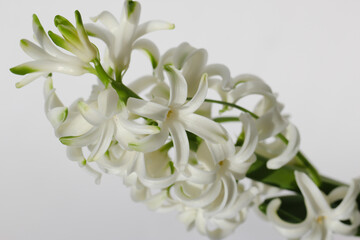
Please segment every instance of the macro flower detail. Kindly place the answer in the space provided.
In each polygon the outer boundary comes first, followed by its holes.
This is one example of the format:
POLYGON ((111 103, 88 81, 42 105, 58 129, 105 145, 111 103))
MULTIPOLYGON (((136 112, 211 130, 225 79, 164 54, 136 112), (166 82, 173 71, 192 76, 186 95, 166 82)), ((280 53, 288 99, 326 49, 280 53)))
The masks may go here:
POLYGON ((246 219, 249 209, 253 209, 261 217, 269 221, 287 239, 330 240, 333 233, 360 236, 360 178, 354 179, 349 186, 336 180, 320 175, 318 171, 300 150, 300 134, 297 128, 283 112, 284 105, 278 101, 277 96, 266 82, 253 74, 242 74, 232 77, 229 68, 222 64, 208 64, 208 50, 194 47, 184 42, 161 53, 156 44, 142 36, 154 31, 172 29, 175 25, 164 21, 154 20, 139 24, 141 8, 140 2, 125 0, 119 20, 111 12, 103 11, 92 19, 92 23, 84 23, 79 11, 75 11, 75 24, 58 14, 54 20, 60 35, 50 31, 46 33, 37 16, 33 15, 32 25, 36 44, 23 38, 19 45, 33 60, 14 67, 9 70, 15 74, 26 76, 15 86, 19 88, 40 77, 44 77, 44 110, 57 138, 65 145, 67 158, 78 165, 93 177, 98 185, 103 175, 117 175, 129 189, 132 200, 144 204, 151 210, 162 212, 177 211, 179 219, 189 231, 193 228, 210 239, 222 239, 233 233, 246 219), (71 104, 63 104, 53 84, 54 72, 75 76, 90 73, 97 78, 88 97, 75 98, 71 104), (147 69, 141 64, 137 67, 132 58, 132 50, 142 50, 149 56, 152 69, 147 69), (99 52, 98 43, 105 45, 104 53, 99 52), (142 77, 130 75, 149 70, 142 77))
POLYGON ((305 220, 297 224, 294 224, 286 222, 279 217, 276 212, 282 202, 278 199, 273 200, 269 205, 267 211, 268 218, 283 235, 288 238, 299 238, 315 240, 331 239, 332 233, 338 233, 346 235, 354 234, 360 223, 360 214, 357 210, 356 198, 360 191, 360 184, 358 179, 352 181, 350 187, 340 187, 335 189, 327 196, 322 193, 306 174, 299 172, 295 172, 296 181, 304 197, 307 215, 305 220), (334 208, 330 205, 339 200, 341 200, 340 204, 334 208), (350 220, 349 225, 343 222, 350 220))
POLYGON ((125 108, 121 109, 117 93, 113 89, 109 88, 100 92, 97 101, 88 104, 83 101, 79 101, 77 105, 81 116, 92 126, 84 134, 77 136, 64 136, 59 139, 64 144, 70 146, 78 147, 91 146, 91 152, 87 160, 88 161, 95 161, 105 154, 109 147, 114 137, 116 138, 121 145, 122 142, 124 147, 127 147, 127 143, 124 143, 124 139, 129 139, 133 140, 137 138, 133 135, 141 133, 144 134, 153 134, 159 132, 159 128, 155 126, 137 124, 123 118, 124 114, 122 111, 127 111, 125 108))
MULTIPOLYGON (((55 43, 70 51, 77 54, 77 56, 68 55, 59 50, 51 41, 47 35, 37 16, 33 14, 33 28, 35 39, 39 44, 39 46, 26 39, 20 40, 20 45, 26 54, 33 58, 35 60, 17 66, 10 69, 14 74, 22 75, 26 75, 24 79, 16 84, 18 88, 22 87, 42 76, 46 76, 53 72, 58 72, 77 76, 89 72, 92 67, 89 63, 89 61, 96 57, 97 52, 96 52, 95 48, 88 40, 82 29, 82 24, 80 15, 77 11, 77 31, 72 24, 65 19, 59 16, 56 18, 58 23, 57 25, 59 29, 62 29, 65 39, 71 39, 72 41, 68 42, 57 35, 55 43), (58 43, 59 39, 62 39, 62 44, 58 43), (78 46, 81 49, 77 49, 78 46)), ((55 33, 50 33, 50 36, 55 36, 55 33)))
POLYGON ((175 25, 162 21, 151 21, 140 24, 139 23, 141 8, 138 2, 128 0, 124 2, 124 6, 119 21, 108 11, 104 11, 92 19, 94 21, 100 21, 105 27, 105 29, 94 24, 86 24, 85 27, 87 31, 90 35, 98 38, 104 41, 108 49, 108 54, 111 61, 111 67, 115 72, 116 77, 119 78, 128 68, 130 61, 132 49, 143 49, 149 56, 152 62, 153 67, 157 67, 158 57, 158 52, 157 48, 150 40, 140 39, 142 36, 150 32, 160 30, 173 29, 175 25))
POLYGON ((187 85, 186 81, 179 71, 171 65, 166 65, 165 69, 168 74, 170 82, 170 97, 166 104, 164 101, 163 104, 154 102, 148 102, 144 100, 132 98, 129 99, 127 105, 130 111, 138 115, 158 121, 161 128, 160 133, 149 136, 139 141, 130 144, 134 150, 146 152, 154 151, 164 144, 170 132, 175 148, 175 153, 174 164, 177 169, 184 170, 187 164, 189 156, 189 146, 186 134, 186 131, 192 132, 202 138, 212 142, 224 142, 227 138, 227 133, 220 125, 204 117, 193 113, 201 106, 204 101, 207 91, 207 76, 203 75, 196 93, 190 101, 186 102, 187 94, 187 85))

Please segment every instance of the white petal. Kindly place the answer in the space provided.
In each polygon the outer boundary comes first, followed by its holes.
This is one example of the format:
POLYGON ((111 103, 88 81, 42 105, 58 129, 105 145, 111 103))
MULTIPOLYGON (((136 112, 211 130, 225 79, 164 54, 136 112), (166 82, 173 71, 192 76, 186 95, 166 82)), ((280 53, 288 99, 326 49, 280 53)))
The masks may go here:
POLYGON ((82 147, 87 146, 93 144, 97 141, 99 134, 99 133, 98 129, 94 127, 95 128, 93 128, 84 134, 77 136, 66 136, 62 137, 59 139, 64 145, 76 147, 82 147))
POLYGON ((205 141, 209 151, 210 151, 212 158, 216 163, 218 163, 233 156, 235 149, 234 144, 230 138, 224 144, 214 143, 207 141, 205 141))
POLYGON ((207 59, 208 55, 206 50, 204 49, 198 49, 194 51, 185 59, 184 65, 182 69, 183 76, 184 76, 187 82, 188 92, 188 97, 193 97, 199 84, 199 82, 201 78, 201 76, 204 72, 204 67, 207 61, 207 59))
POLYGON ((45 72, 57 72, 76 76, 81 75, 87 72, 83 67, 78 64, 78 62, 63 62, 51 60, 34 60, 36 61, 27 62, 17 66, 14 68, 28 68, 33 70, 33 72, 45 72))
POLYGON ((330 238, 326 237, 330 235, 326 233, 326 231, 325 227, 319 224, 317 224, 313 226, 313 228, 309 234, 304 237, 304 240, 330 240, 330 238))
POLYGON ((192 188, 192 187, 183 182, 176 183, 174 186, 174 197, 179 201, 185 204, 190 207, 199 208, 204 207, 212 203, 218 196, 221 191, 222 185, 221 181, 217 181, 202 192, 201 191, 201 190, 196 188, 192 188))
MULTIPOLYGON (((355 222, 352 222, 350 225, 342 223, 341 221, 332 221, 329 225, 329 230, 333 231, 332 232, 344 235, 353 235, 356 233, 359 223, 359 221, 355 222)), ((357 214, 359 214, 358 212, 357 214)))
POLYGON ((155 44, 151 41, 147 39, 139 39, 141 40, 137 40, 133 45, 133 48, 136 49, 143 50, 148 56, 149 57, 152 64, 153 69, 155 69, 157 66, 159 62, 160 54, 159 50, 155 44))
MULTIPOLYGON (((277 211, 280 207, 281 203, 280 199, 275 199, 271 201, 267 207, 267 209, 266 216, 267 214, 269 220, 274 224, 279 232, 284 236, 288 238, 299 238, 304 235, 307 231, 309 231, 311 227, 311 223, 308 221, 304 221, 300 223, 296 224, 289 223, 284 221, 277 215, 277 211)), ((309 214, 308 212, 308 217, 310 217, 309 214)))
POLYGON ((185 103, 187 96, 187 85, 186 81, 184 77, 179 70, 177 70, 174 66, 170 65, 165 65, 165 69, 169 78, 170 84, 170 93, 169 106, 174 106, 174 107, 182 105, 185 103))
POLYGON ((209 77, 216 76, 220 76, 222 79, 222 86, 223 90, 228 91, 231 89, 231 84, 232 86, 231 79, 230 71, 225 65, 221 64, 211 64, 206 66, 204 72, 208 73, 209 77))
POLYGON ((175 48, 170 51, 166 52, 167 55, 171 55, 172 57, 172 61, 170 61, 170 57, 169 56, 169 61, 164 61, 163 64, 165 64, 172 63, 178 70, 182 69, 185 63, 188 58, 196 49, 186 42, 184 42, 179 45, 179 46, 175 48))
POLYGON ((88 173, 95 178, 95 183, 100 185, 101 181, 102 174, 94 169, 88 164, 84 165, 86 166, 82 165, 79 165, 88 173))
POLYGON ((293 124, 289 124, 287 131, 288 131, 288 138, 289 142, 288 142, 287 146, 282 153, 278 156, 269 160, 267 163, 267 168, 272 169, 276 169, 280 168, 286 164, 290 161, 295 157, 299 150, 300 144, 300 137, 297 129, 293 124))
POLYGON ((142 159, 142 160, 139 164, 140 168, 139 166, 138 172, 140 181, 146 186, 151 188, 152 189, 154 188, 159 189, 168 187, 174 183, 176 181, 177 177, 178 174, 172 174, 161 177, 151 177, 147 172, 145 165, 144 159, 142 159))
POLYGON ((92 125, 94 126, 98 126, 106 121, 106 119, 104 115, 96 109, 93 106, 89 105, 83 101, 79 101, 78 104, 78 108, 83 117, 92 125))
POLYGON ((308 216, 312 213, 316 213, 321 214, 330 212, 330 207, 322 192, 321 192, 312 180, 304 173, 297 171, 295 171, 295 176, 297 184, 300 189, 305 201, 308 216), (308 212, 311 211, 311 213, 308 212))
POLYGON ((67 118, 64 123, 59 126, 55 133, 57 137, 70 136, 78 136, 84 134, 89 131, 93 128, 93 126, 87 122, 79 112, 73 112, 71 108, 70 108, 68 112, 68 114, 67 118))
POLYGON ((48 119, 54 128, 56 129, 66 120, 68 113, 68 108, 66 107, 56 107, 54 108, 53 108, 46 113, 46 115, 48 119))
POLYGON ((95 22, 99 20, 107 29, 113 32, 114 31, 119 27, 119 23, 118 22, 114 16, 114 15, 107 11, 103 11, 98 15, 94 17, 91 18, 91 20, 95 22))
POLYGON ((238 151, 232 160, 238 162, 244 162, 250 158, 254 153, 255 150, 258 143, 258 136, 257 131, 254 120, 252 118, 248 113, 244 113, 240 115, 240 119, 243 123, 243 126, 245 134, 245 139, 243 144, 241 147, 240 151, 238 151))
POLYGON ((139 3, 137 2, 127 0, 124 2, 124 6, 120 18, 119 27, 116 32, 116 38, 114 42, 114 46, 112 50, 115 56, 115 64, 119 69, 121 71, 127 68, 130 60, 130 56, 132 48, 131 49, 134 39, 134 35, 138 25, 140 14, 141 8, 139 3), (133 9, 128 5, 134 5, 133 9), (128 11, 133 10, 131 13, 128 11))
POLYGON ((175 152, 174 164, 177 169, 179 169, 179 171, 183 171, 185 168, 188 162, 189 156, 189 144, 187 136, 184 128, 181 123, 173 122, 169 126, 169 131, 171 135, 171 137, 173 141, 175 152))
POLYGON ((169 132, 167 128, 162 128, 160 132, 158 134, 154 134, 147 136, 136 142, 129 143, 129 147, 134 150, 136 151, 143 152, 151 152, 156 150, 166 143, 165 142, 168 138, 169 132))
POLYGON ((334 210, 331 217, 335 217, 342 220, 347 219, 351 216, 353 212, 356 208, 357 206, 356 199, 360 192, 360 185, 358 181, 359 180, 352 180, 352 182, 345 196, 341 202, 334 210))
POLYGON ((94 24, 90 23, 86 24, 84 26, 89 35, 100 39, 107 45, 108 49, 111 49, 113 45, 114 37, 114 35, 113 35, 106 30, 94 24))
POLYGON ((166 189, 154 195, 147 199, 145 203, 147 207, 151 210, 155 210, 159 209, 168 198, 166 189))
POLYGON ((146 89, 149 89, 151 85, 155 85, 157 82, 157 78, 149 75, 150 76, 144 76, 139 78, 132 82, 127 85, 131 90, 139 94, 140 93, 146 89))
POLYGON ((146 117, 155 120, 163 121, 166 119, 169 109, 169 108, 156 103, 134 98, 129 98, 127 102, 127 107, 129 111, 134 113, 140 116, 146 117))
POLYGON ((226 130, 219 124, 205 117, 195 114, 189 114, 181 117, 181 121, 183 122, 185 129, 206 140, 210 141, 214 143, 224 143, 228 138, 228 136, 226 130))
POLYGON ((88 161, 95 161, 104 155, 106 151, 107 151, 109 147, 111 142, 113 139, 115 128, 114 124, 111 122, 107 122, 109 123, 106 123, 102 126, 101 133, 97 141, 98 141, 95 146, 91 151, 91 153, 89 157, 88 156, 88 161))
POLYGON ((161 30, 167 30, 174 29, 175 25, 164 21, 157 20, 154 20, 150 21, 140 24, 136 30, 135 39, 137 39, 146 34, 150 32, 161 30))
POLYGON ((67 147, 66 149, 67 157, 72 161, 78 162, 81 163, 85 160, 85 158, 82 151, 81 147, 67 147))
POLYGON ((288 122, 286 118, 282 116, 279 110, 276 105, 277 104, 274 99, 274 106, 271 108, 263 115, 258 119, 256 121, 256 128, 258 129, 259 137, 259 141, 266 139, 272 136, 274 136, 281 132, 285 130, 289 123, 288 122))
POLYGON ((36 72, 27 74, 26 75, 21 81, 16 83, 16 88, 21 88, 26 85, 30 83, 38 78, 42 76, 46 77, 49 73, 50 72, 36 72))
POLYGON ((131 197, 133 201, 137 202, 144 201, 148 198, 150 193, 148 188, 144 187, 131 186, 131 197))
POLYGON ((241 162, 233 161, 230 159, 229 159, 230 161, 229 170, 233 173, 234 177, 238 180, 243 179, 246 175, 247 171, 250 167, 256 160, 256 155, 252 155, 252 156, 245 161, 246 162, 241 162))
POLYGON ((100 92, 98 98, 98 105, 99 111, 101 111, 104 116, 109 117, 113 116, 113 114, 117 111, 119 99, 119 97, 115 90, 113 88, 109 88, 105 90, 100 92))
POLYGON ((115 122, 120 125, 127 130, 135 134, 156 134, 160 132, 160 127, 151 125, 147 125, 138 123, 134 121, 129 120, 120 118, 119 116, 115 116, 114 118, 115 122))
POLYGON ((181 106, 181 111, 183 114, 187 114, 195 112, 203 103, 206 97, 208 91, 208 87, 207 74, 203 74, 202 79, 201 77, 200 83, 198 87, 198 89, 193 98, 182 107, 181 106))
POLYGON ((20 43, 20 45, 24 52, 29 56, 34 59, 43 59, 52 58, 52 56, 48 54, 45 50, 41 48, 32 42, 28 40, 24 39, 22 39, 20 43))
POLYGON ((185 180, 187 181, 199 184, 208 184, 213 183, 216 179, 217 175, 215 170, 213 171, 206 171, 198 168, 189 164, 188 164, 186 168, 186 171, 188 171, 190 176, 190 177, 185 180))
POLYGON ((197 215, 197 211, 193 209, 189 210, 187 210, 179 213, 178 218, 182 223, 184 223, 188 231, 192 229, 194 227, 194 223, 197 215))
POLYGON ((36 16, 34 14, 33 19, 33 29, 35 38, 40 45, 41 46, 49 53, 54 57, 69 61, 76 59, 75 57, 65 54, 58 49, 50 40, 46 34, 44 29, 36 16))

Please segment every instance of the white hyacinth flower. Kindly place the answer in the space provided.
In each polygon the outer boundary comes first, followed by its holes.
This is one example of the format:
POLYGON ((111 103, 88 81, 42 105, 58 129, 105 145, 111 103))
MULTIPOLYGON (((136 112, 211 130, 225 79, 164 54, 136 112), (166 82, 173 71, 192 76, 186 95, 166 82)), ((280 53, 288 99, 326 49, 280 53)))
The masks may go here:
POLYGON ((281 201, 277 199, 271 201, 267 208, 267 213, 268 219, 272 222, 282 235, 290 239, 298 238, 310 240, 330 240, 333 232, 345 235, 351 235, 355 233, 360 223, 360 214, 357 209, 356 198, 360 191, 360 185, 359 180, 353 180, 350 187, 339 187, 335 189, 328 195, 324 195, 306 174, 296 171, 295 173, 296 181, 304 198, 307 214, 304 221, 296 224, 286 222, 277 215, 277 211, 281 205, 281 201), (332 208, 331 204, 339 200, 341 200, 340 204, 336 207, 332 208), (342 221, 349 221, 348 225, 342 221))
MULTIPOLYGON (((90 60, 96 57, 97 51, 95 47, 87 40, 87 36, 82 30, 82 23, 77 25, 77 33, 80 32, 77 37, 75 35, 75 33, 68 34, 71 38, 77 38, 78 44, 79 45, 88 47, 72 52, 77 53, 77 56, 68 55, 59 50, 50 40, 46 33, 37 16, 33 14, 33 28, 35 39, 39 43, 40 47, 28 40, 24 39, 20 40, 20 45, 26 54, 35 60, 33 61, 27 62, 14 67, 10 69, 13 73, 20 75, 27 75, 24 79, 16 84, 16 87, 20 88, 26 85, 36 79, 42 76, 46 76, 53 72, 58 72, 76 76, 90 72, 92 67, 89 63, 90 60), (87 53, 86 57, 83 56, 87 53)), ((76 47, 62 39, 62 44, 64 48, 65 45, 75 48, 76 47)), ((79 13, 77 16, 77 22, 82 21, 79 13)), ((61 29, 61 23, 59 26, 61 29)), ((65 47, 68 49, 71 47, 65 47)), ((76 28, 71 25, 74 29, 76 28)))
POLYGON ((85 27, 89 35, 99 38, 104 41, 107 46, 112 69, 115 70, 116 76, 117 78, 126 71, 130 63, 131 53, 133 49, 142 49, 148 54, 152 62, 154 68, 157 66, 159 55, 157 47, 150 41, 145 39, 138 39, 150 32, 159 30, 174 29, 174 24, 162 21, 150 21, 140 24, 139 21, 141 8, 140 3, 130 0, 126 0, 119 21, 110 12, 106 11, 91 19, 94 21, 100 21, 105 27, 105 29, 93 24, 86 24, 85 27))
POLYGON ((182 172, 188 163, 189 155, 189 144, 186 132, 187 130, 204 139, 215 143, 224 142, 228 139, 226 130, 219 124, 207 118, 194 113, 201 105, 204 101, 208 89, 207 76, 203 75, 196 93, 190 101, 186 102, 187 96, 187 85, 186 81, 180 72, 171 65, 166 65, 165 69, 168 74, 170 82, 170 97, 168 101, 160 103, 146 101, 141 99, 129 98, 127 106, 130 111, 140 116, 156 120, 161 128, 160 133, 151 135, 136 142, 130 144, 131 148, 137 151, 146 152, 151 152, 161 147, 167 141, 170 132, 174 145, 175 151, 174 166, 182 172))
POLYGON ((187 82, 188 90, 188 97, 193 97, 199 84, 199 81, 204 73, 207 73, 209 80, 209 86, 217 89, 230 90, 231 77, 229 69, 225 65, 219 64, 207 64, 208 56, 208 52, 204 49, 197 49, 193 47, 186 42, 185 42, 176 47, 170 49, 162 55, 158 66, 155 71, 156 75, 160 80, 164 80, 163 67, 168 64, 172 64, 176 68, 181 71, 187 82), (218 79, 219 76, 221 80, 218 79))
MULTIPOLYGON (((114 89, 110 88, 100 91, 97 101, 93 102, 89 104, 83 101, 79 101, 77 104, 81 117, 73 121, 82 121, 81 116, 90 125, 82 135, 62 136, 59 140, 66 145, 76 147, 83 147, 88 146, 91 151, 87 161, 95 161, 104 155, 108 149, 114 137, 123 147, 127 149, 128 141, 136 141, 136 134, 153 134, 159 132, 159 128, 155 126, 143 125, 127 119, 127 110, 124 105, 120 102, 117 94, 114 89)), ((69 128, 73 128, 78 124, 74 122, 69 124, 69 128)))

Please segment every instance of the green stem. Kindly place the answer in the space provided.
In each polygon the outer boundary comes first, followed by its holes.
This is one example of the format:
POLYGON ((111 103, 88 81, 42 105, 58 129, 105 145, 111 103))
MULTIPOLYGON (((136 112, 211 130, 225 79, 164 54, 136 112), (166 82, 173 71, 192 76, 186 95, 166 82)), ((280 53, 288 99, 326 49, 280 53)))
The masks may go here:
POLYGON ((205 99, 205 102, 221 104, 223 105, 232 107, 237 109, 243 112, 249 113, 253 118, 257 119, 260 117, 258 116, 254 113, 242 107, 232 103, 222 101, 211 99, 205 99))
POLYGON ((230 122, 239 121, 239 117, 215 117, 217 118, 213 118, 212 120, 219 123, 226 122, 230 122))
MULTIPOLYGON (((319 174, 315 167, 311 164, 309 160, 303 155, 301 151, 299 151, 296 155, 298 159, 307 170, 307 172, 317 186, 320 186, 321 182, 321 179, 319 174)), ((210 99, 205 99, 205 102, 221 104, 223 105, 232 107, 237 109, 243 112, 250 114, 253 118, 258 119, 260 119, 258 115, 243 107, 237 105, 233 103, 226 102, 218 100, 210 99)), ((286 144, 288 144, 288 139, 282 134, 280 133, 276 136, 280 139, 286 144)), ((227 121, 236 120, 234 119, 236 118, 233 117, 229 118, 218 118, 218 121, 227 121)))
POLYGON ((99 60, 100 59, 97 59, 93 60, 96 72, 96 74, 105 86, 107 88, 109 84, 109 82, 114 89, 115 89, 119 96, 120 100, 126 103, 129 97, 130 98, 131 97, 140 99, 141 97, 139 96, 125 85, 122 83, 121 79, 116 81, 109 76, 104 69, 99 60))
POLYGON ((110 82, 114 81, 106 72, 102 66, 99 59, 95 59, 92 61, 95 67, 96 73, 96 74, 104 85, 107 88, 110 82))

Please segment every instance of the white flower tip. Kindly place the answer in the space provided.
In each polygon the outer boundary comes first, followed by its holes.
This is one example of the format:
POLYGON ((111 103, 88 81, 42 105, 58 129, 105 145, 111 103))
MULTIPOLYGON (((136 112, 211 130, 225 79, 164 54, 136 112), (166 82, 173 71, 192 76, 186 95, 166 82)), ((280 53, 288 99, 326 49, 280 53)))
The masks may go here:
POLYGON ((90 17, 90 20, 94 22, 97 22, 98 20, 98 16, 94 16, 96 17, 90 17))
POLYGON ((174 71, 174 66, 170 63, 166 64, 163 66, 163 67, 165 71, 170 72, 174 72, 175 70, 174 71))
POLYGON ((73 137, 71 136, 67 136, 59 138, 59 141, 63 144, 69 146, 71 146, 73 142, 73 137))
POLYGON ((78 109, 82 112, 83 112, 83 113, 88 111, 89 110, 89 106, 83 101, 79 101, 77 105, 78 105, 78 109))
POLYGON ((24 83, 20 81, 21 82, 17 82, 15 85, 16 88, 21 88, 27 84, 24 84, 24 83))
POLYGON ((135 143, 128 143, 128 147, 133 150, 136 151, 140 151, 140 147, 139 144, 135 143))
POLYGON ((161 130, 162 129, 158 126, 149 126, 149 127, 152 132, 152 134, 156 134, 160 132, 161 130))
POLYGON ((169 28, 167 29, 171 30, 175 29, 175 24, 169 24, 169 28))
POLYGON ((207 81, 208 77, 208 74, 207 73, 203 73, 201 77, 201 81, 200 79, 201 82, 207 81))
POLYGON ((269 160, 266 164, 267 168, 270 169, 277 169, 281 168, 284 164, 280 162, 275 160, 276 159, 273 159, 269 160))
POLYGON ((268 215, 270 215, 269 212, 276 212, 279 208, 281 204, 281 200, 279 198, 275 198, 277 199, 272 200, 269 204, 267 208, 266 215, 270 216, 268 215))
POLYGON ((95 178, 95 183, 96 185, 100 185, 101 181, 101 174, 99 174, 99 176, 95 178))

